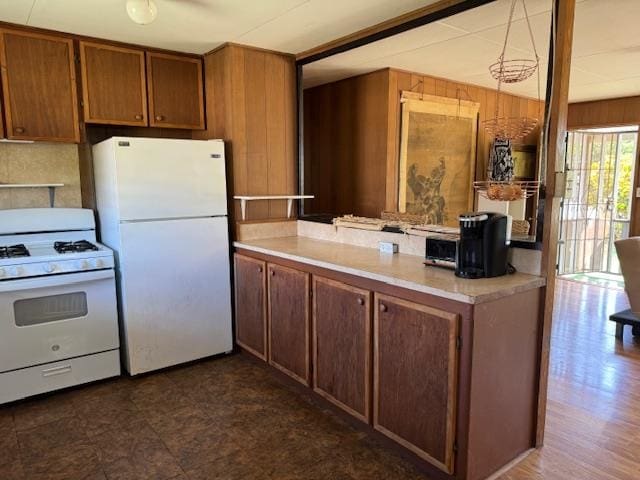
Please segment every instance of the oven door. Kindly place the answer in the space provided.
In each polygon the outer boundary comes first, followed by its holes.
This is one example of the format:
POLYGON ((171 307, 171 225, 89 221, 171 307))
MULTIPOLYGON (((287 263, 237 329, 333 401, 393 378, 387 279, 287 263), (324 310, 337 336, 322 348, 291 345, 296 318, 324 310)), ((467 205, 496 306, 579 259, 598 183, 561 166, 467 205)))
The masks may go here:
POLYGON ((0 282, 0 373, 26 367, 115 349, 119 347, 114 270, 101 270, 96 271, 0 282))

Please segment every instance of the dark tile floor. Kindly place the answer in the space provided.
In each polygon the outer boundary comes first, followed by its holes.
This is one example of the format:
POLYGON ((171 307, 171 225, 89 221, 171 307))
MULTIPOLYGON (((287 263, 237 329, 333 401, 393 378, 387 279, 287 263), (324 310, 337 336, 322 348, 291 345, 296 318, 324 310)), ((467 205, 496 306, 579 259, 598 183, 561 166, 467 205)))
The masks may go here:
POLYGON ((0 408, 0 480, 208 480, 291 479, 320 480, 365 479, 370 480, 425 479, 412 465, 381 445, 376 440, 352 427, 311 396, 303 394, 268 368, 241 355, 233 355, 134 379, 120 378, 0 408))

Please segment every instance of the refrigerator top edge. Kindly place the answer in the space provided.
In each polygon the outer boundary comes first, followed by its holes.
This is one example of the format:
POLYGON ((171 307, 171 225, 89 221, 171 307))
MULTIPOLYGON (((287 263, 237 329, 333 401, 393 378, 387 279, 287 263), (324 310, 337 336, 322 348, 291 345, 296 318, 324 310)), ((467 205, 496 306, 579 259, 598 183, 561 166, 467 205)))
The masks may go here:
POLYGON ((158 142, 170 142, 187 143, 194 142, 200 144, 211 142, 215 142, 224 143, 224 140, 220 139, 206 139, 208 140, 190 139, 167 138, 149 137, 136 137, 118 136, 114 136, 92 145, 92 147, 103 144, 108 143, 112 143, 118 141, 145 141, 152 140, 158 142))

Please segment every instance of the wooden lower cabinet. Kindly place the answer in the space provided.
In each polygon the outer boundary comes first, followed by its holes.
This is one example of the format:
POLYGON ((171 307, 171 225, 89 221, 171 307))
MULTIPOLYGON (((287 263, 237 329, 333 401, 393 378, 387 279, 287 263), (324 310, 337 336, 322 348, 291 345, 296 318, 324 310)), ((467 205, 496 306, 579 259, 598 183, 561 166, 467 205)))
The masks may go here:
POLYGON ((456 418, 457 376, 457 343, 459 315, 382 294, 376 294, 374 306, 374 428, 448 473, 453 473, 456 418))
POLYGON ((305 385, 310 386, 310 320, 309 309, 310 303, 309 274, 295 269, 268 263, 268 307, 269 329, 269 363, 305 385))
POLYGON ((234 254, 235 266, 235 313, 236 343, 240 346, 263 360, 267 361, 267 302, 266 279, 266 262, 241 255, 234 254))
POLYGON ((371 292, 336 281, 321 277, 313 276, 313 364, 314 390, 349 413, 367 423, 370 421, 371 369, 372 338, 371 333, 371 292))

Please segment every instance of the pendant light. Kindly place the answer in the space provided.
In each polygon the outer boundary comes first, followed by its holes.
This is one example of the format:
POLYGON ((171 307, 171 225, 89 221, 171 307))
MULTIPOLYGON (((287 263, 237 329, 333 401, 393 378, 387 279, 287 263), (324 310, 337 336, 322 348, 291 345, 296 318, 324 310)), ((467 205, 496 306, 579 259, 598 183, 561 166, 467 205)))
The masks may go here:
POLYGON ((126 5, 126 11, 131 20, 136 23, 142 25, 147 25, 154 21, 157 15, 157 7, 154 0, 127 0, 126 5))

